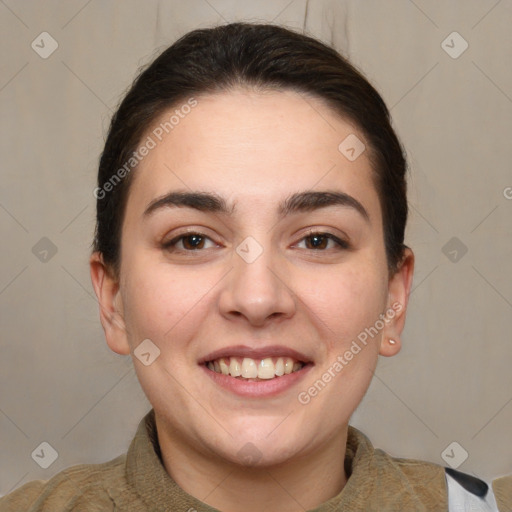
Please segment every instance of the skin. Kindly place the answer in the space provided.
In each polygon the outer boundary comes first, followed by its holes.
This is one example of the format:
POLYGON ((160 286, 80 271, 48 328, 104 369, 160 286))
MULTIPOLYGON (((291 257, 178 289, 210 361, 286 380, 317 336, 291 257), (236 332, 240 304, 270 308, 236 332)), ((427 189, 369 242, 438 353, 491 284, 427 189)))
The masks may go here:
POLYGON ((223 511, 271 509, 285 511, 312 509, 340 492, 347 481, 343 463, 349 418, 366 393, 379 355, 390 356, 398 353, 414 266, 414 255, 407 249, 401 268, 391 277, 386 261, 381 210, 366 151, 352 163, 337 149, 341 141, 351 133, 364 142, 364 136, 318 99, 289 91, 260 92, 237 90, 197 97, 198 105, 145 157, 134 174, 122 230, 120 275, 116 278, 97 252, 90 259, 91 279, 100 305, 100 316, 109 347, 118 354, 130 354, 147 337, 162 351, 149 367, 132 357, 142 388, 156 411, 157 430, 166 470, 186 492, 223 511), (285 392, 271 398, 241 398, 217 386, 197 362, 213 350, 240 344, 256 347, 281 344, 304 353, 315 363, 305 378, 285 392), (360 333, 396 302, 403 308, 307 405, 300 404, 296 396, 314 383, 350 346, 360 333), (278 217, 277 205, 295 192, 335 190, 351 195, 367 210, 368 220, 351 206, 335 206, 278 217), (217 193, 236 208, 231 215, 173 207, 161 208, 145 218, 143 214, 149 203, 170 191, 217 193), (235 252, 238 245, 251 235, 264 250, 254 262, 248 263, 235 252), (162 243, 183 234, 188 230, 206 235, 202 249, 193 249, 189 237, 172 248, 162 249, 162 243), (313 228, 349 241, 348 250, 326 240, 316 249, 307 233, 313 228), (243 462, 238 450, 252 442, 261 456, 251 463, 243 462))

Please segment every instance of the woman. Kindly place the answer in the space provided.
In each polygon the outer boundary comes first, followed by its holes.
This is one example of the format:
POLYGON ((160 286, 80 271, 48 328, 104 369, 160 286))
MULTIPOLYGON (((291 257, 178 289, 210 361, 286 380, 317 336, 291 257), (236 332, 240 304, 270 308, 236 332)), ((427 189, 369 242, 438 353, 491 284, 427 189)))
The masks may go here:
POLYGON ((100 162, 97 189, 97 230, 90 262, 92 282, 100 305, 100 316, 109 348, 120 354, 131 354, 141 386, 154 408, 141 423, 127 454, 105 464, 77 466, 64 471, 47 482, 31 482, 0 501, 0 511, 139 511, 384 510, 498 510, 510 508, 510 479, 496 480, 493 490, 480 480, 427 462, 393 458, 374 448, 363 434, 347 423, 368 389, 379 355, 392 356, 399 351, 414 267, 413 252, 403 244, 407 210, 404 156, 383 101, 371 85, 339 54, 314 39, 271 25, 233 24, 189 33, 165 51, 136 80, 114 116, 100 162))

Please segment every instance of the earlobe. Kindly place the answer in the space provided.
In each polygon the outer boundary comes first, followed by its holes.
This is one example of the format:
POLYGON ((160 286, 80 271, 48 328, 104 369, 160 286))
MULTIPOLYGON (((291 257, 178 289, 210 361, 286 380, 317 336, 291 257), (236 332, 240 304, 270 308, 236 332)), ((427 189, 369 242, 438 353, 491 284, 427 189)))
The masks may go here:
POLYGON ((396 272, 390 277, 388 285, 388 301, 387 306, 390 313, 387 317, 389 317, 382 334, 380 349, 378 354, 388 357, 395 355, 401 350, 401 335, 405 324, 406 312, 412 285, 413 274, 414 270, 414 253, 408 248, 406 248, 400 266, 396 272))
POLYGON ((396 355, 400 351, 401 347, 401 342, 399 338, 386 338, 382 337, 379 354, 386 357, 390 357, 396 355))
POLYGON ((96 252, 91 255, 90 262, 90 272, 92 284, 100 307, 100 320, 104 330, 107 343, 112 351, 122 355, 126 355, 130 353, 130 349, 127 338, 123 314, 122 300, 119 288, 119 281, 114 277, 112 272, 104 262, 101 253, 96 252))

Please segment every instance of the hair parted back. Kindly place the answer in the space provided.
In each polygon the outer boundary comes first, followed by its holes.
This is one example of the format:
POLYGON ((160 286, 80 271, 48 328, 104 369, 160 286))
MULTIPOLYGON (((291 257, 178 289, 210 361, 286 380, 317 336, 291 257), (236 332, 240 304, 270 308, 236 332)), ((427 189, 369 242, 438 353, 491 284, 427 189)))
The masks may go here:
MULTIPOLYGON (((165 50, 144 70, 139 74, 113 116, 99 164, 98 177, 98 188, 102 190, 112 177, 133 155, 144 136, 157 119, 168 110, 191 97, 210 93, 227 92, 241 87, 259 90, 290 90, 319 98, 346 120, 356 126, 363 135, 374 173, 374 181, 381 205, 387 261, 390 272, 396 271, 403 257, 405 228, 408 212, 406 192, 406 159, 398 138, 391 125, 390 114, 380 95, 358 70, 336 51, 315 39, 276 25, 244 23, 233 23, 212 28, 195 30, 186 34, 165 50)), ((107 193, 97 199, 96 229, 92 249, 101 253, 106 264, 118 275, 121 262, 121 231, 133 170, 107 193)))

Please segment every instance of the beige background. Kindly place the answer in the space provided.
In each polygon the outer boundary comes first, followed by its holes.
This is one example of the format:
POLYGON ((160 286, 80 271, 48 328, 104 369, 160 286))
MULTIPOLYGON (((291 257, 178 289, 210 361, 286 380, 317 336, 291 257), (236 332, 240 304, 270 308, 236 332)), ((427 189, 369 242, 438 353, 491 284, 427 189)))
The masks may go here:
MULTIPOLYGON (((447 465, 440 455, 455 440, 470 454, 459 469, 488 480, 512 471, 512 335, 512 65, 512 1, 344 1, 268 0, 256 2, 228 0, 70 1, 0 1, 0 61, 1 160, 0 222, 2 238, 0 273, 1 356, 0 361, 0 495, 34 478, 46 479, 71 464, 106 461, 125 451, 138 423, 149 406, 138 386, 130 359, 112 354, 105 344, 86 264, 93 230, 96 165, 110 115, 141 64, 147 63, 155 52, 189 30, 236 19, 267 20, 306 30, 334 44, 364 70, 391 108, 395 124, 409 155, 411 216, 407 240, 417 253, 417 271, 403 349, 397 357, 380 360, 375 380, 352 421, 378 446, 396 456, 420 458, 447 465), (43 440, 51 444, 60 455, 48 469, 39 468, 30 455, 43 440), (30 44, 44 30, 60 45, 48 59, 42 59, 30 44), (442 48, 443 39, 456 30, 470 46, 456 59, 442 48), (55 245, 58 252, 43 263, 31 249, 45 236, 55 245), (454 236, 468 249, 456 263, 445 245, 454 236)), ((444 43, 459 51, 462 40, 444 43)), ((456 447, 453 458, 461 458, 461 448, 456 447)))

